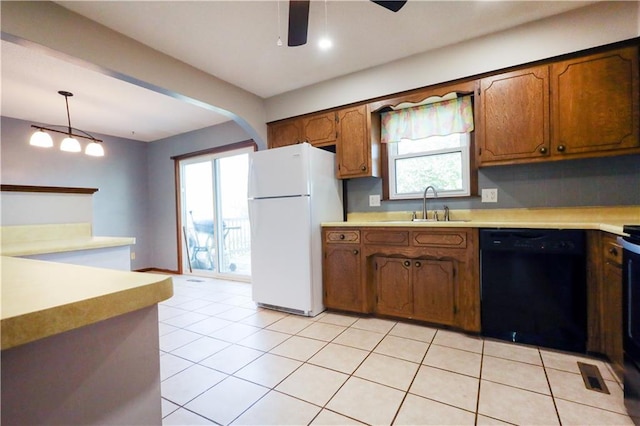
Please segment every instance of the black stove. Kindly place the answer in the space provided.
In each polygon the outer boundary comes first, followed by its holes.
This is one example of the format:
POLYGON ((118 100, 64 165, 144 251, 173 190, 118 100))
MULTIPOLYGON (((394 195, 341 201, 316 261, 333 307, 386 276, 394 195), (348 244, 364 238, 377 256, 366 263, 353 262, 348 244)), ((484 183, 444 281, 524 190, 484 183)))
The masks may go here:
POLYGON ((640 244, 640 225, 624 225, 623 228, 623 232, 630 235, 627 237, 623 237, 623 239, 632 243, 636 244, 640 244))

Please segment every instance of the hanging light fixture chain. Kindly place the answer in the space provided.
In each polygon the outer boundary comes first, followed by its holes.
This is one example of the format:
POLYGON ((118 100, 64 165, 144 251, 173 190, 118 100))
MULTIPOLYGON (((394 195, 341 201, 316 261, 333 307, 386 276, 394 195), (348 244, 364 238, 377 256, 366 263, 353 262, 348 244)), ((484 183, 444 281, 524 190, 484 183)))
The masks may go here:
MULTIPOLYGON (((66 109, 68 121, 68 131, 70 138, 72 134, 72 129, 70 119, 70 114, 69 110, 68 97, 70 94, 61 93, 65 97, 66 109)), ((67 92, 65 93, 70 93, 68 92, 67 92)))

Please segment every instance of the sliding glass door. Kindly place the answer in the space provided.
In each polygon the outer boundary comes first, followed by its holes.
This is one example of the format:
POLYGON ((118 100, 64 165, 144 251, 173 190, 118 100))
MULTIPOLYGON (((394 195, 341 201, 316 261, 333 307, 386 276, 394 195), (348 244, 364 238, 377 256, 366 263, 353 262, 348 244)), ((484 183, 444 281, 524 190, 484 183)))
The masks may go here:
POLYGON ((243 280, 249 280, 251 272, 250 257, 250 233, 247 204, 248 153, 253 149, 240 149, 193 157, 180 161, 181 220, 182 228, 182 269, 185 273, 243 280))

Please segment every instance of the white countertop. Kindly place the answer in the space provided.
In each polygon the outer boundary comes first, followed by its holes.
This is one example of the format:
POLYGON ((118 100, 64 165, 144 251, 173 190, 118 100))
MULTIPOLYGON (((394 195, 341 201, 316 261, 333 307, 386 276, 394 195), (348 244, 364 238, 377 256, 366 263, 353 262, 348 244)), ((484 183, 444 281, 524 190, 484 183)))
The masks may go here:
POLYGON ((0 247, 0 254, 4 256, 25 256, 49 253, 55 253, 113 247, 132 245, 135 244, 135 238, 129 237, 96 237, 91 236, 87 237, 79 237, 68 239, 16 242, 7 244, 3 243, 0 247))
POLYGON ((169 298, 173 295, 172 277, 166 275, 130 272, 2 256, 0 261, 2 283, 1 302, 1 349, 6 349, 111 318, 123 314, 151 306, 169 298))
MULTIPOLYGON (((418 227, 495 228, 571 229, 599 230, 623 236, 623 224, 640 224, 640 206, 613 206, 609 207, 542 208, 538 208, 467 210, 450 210, 451 221, 411 221, 412 212, 378 212, 350 213, 346 222, 324 222, 321 226, 330 227, 418 227)), ((444 212, 440 211, 441 218, 444 212)))
POLYGON ((401 227, 424 228, 514 228, 541 229, 574 229, 597 230, 605 231, 618 235, 625 235, 622 224, 613 224, 586 222, 540 222, 518 221, 511 222, 507 221, 432 221, 425 222, 401 221, 392 220, 386 221, 354 221, 332 222, 323 222, 322 227, 401 227))

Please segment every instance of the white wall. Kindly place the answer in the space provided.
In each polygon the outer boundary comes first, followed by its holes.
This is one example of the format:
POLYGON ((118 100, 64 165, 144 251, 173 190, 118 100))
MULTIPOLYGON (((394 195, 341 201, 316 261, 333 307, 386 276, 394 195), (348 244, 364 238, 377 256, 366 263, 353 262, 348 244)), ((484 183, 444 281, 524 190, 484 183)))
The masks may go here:
POLYGON ((626 1, 622 2, 603 2, 491 35, 414 56, 273 97, 266 100, 267 122, 338 106, 470 76, 637 37, 640 35, 640 2, 626 1))
MULTIPOLYGON (((87 213, 78 211, 78 221, 92 222, 93 236, 136 237, 136 245, 131 247, 137 258, 130 263, 133 270, 154 266, 149 251, 150 242, 148 238, 154 234, 147 218, 148 208, 148 190, 147 169, 148 143, 96 134, 103 142, 106 153, 105 157, 90 157, 81 153, 77 154, 63 152, 58 149, 37 148, 29 145, 29 139, 33 131, 29 122, 12 118, 1 117, 1 133, 0 180, 3 184, 99 188, 98 192, 86 197, 92 210, 92 220, 81 220, 87 213)), ((58 206, 44 204, 39 212, 25 212, 23 216, 47 223, 59 223, 58 206)), ((2 225, 9 225, 8 218, 2 216, 2 225)), ((2 205, 2 214, 6 212, 9 207, 2 205)), ((66 222, 75 220, 69 215, 66 222)), ((40 194, 40 198, 47 198, 45 194, 40 194)), ((67 200, 74 197, 63 197, 67 200)))
POLYGON ((0 225, 4 226, 42 224, 92 223, 93 213, 93 202, 91 194, 71 194, 49 193, 17 192, 1 192, 0 197, 0 225))
POLYGON ((248 140, 250 136, 239 126, 231 121, 222 124, 153 142, 149 144, 148 155, 148 174, 149 190, 148 221, 151 231, 150 235, 151 239, 150 249, 154 267, 171 270, 177 270, 177 256, 178 244, 176 231, 177 225, 174 162, 170 157, 248 140))
POLYGON ((266 144, 265 114, 263 100, 255 95, 173 58, 62 7, 52 2, 0 1, 3 37, 114 77, 140 86, 209 108, 234 120, 261 145, 266 144))

